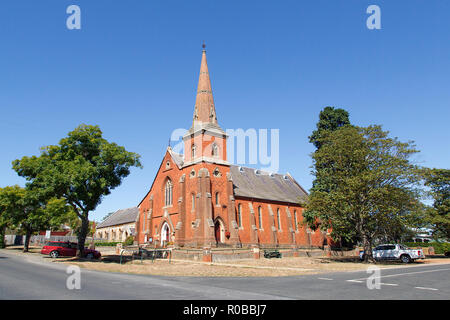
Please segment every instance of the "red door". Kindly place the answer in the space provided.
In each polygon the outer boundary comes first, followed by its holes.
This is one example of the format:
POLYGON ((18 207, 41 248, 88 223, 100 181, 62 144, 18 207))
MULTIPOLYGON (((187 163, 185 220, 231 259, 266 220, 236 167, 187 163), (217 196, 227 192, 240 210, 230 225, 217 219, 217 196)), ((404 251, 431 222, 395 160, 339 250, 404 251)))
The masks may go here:
POLYGON ((218 221, 216 221, 215 226, 215 238, 217 243, 220 243, 221 241, 221 229, 220 222, 218 221))

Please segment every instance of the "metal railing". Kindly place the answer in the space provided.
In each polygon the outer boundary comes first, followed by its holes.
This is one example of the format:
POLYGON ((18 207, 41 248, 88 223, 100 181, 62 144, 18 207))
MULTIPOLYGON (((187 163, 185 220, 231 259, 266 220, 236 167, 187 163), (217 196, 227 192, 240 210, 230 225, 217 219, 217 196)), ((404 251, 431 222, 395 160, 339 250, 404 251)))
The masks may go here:
POLYGON ((124 254, 131 253, 131 259, 132 263, 135 259, 134 258, 135 255, 139 257, 142 265, 142 263, 144 259, 150 259, 151 257, 152 263, 154 263, 155 259, 161 258, 162 259, 169 259, 169 263, 171 263, 172 253, 172 249, 150 249, 150 250, 142 248, 137 248, 137 250, 134 249, 136 248, 125 248, 120 251, 120 264, 122 264, 124 254))

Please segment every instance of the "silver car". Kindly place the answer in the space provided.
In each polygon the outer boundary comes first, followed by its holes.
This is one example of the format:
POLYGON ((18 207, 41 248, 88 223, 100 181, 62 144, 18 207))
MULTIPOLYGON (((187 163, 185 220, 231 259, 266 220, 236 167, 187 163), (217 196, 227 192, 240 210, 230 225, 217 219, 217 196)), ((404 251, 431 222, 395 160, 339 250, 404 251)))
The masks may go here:
MULTIPOLYGON (((404 263, 409 263, 414 261, 418 259, 424 259, 425 257, 422 249, 410 249, 400 244, 383 244, 378 246, 372 250, 373 258, 378 261, 384 261, 388 260, 393 261, 400 261, 404 263)), ((360 251, 360 259, 364 260, 365 255, 364 251, 360 251)))

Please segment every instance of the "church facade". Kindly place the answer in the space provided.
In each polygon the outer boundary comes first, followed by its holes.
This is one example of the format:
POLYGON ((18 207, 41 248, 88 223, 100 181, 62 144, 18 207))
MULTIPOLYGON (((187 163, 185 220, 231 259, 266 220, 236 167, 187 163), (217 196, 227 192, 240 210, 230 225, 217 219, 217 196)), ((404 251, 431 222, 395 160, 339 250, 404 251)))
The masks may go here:
POLYGON ((177 247, 238 247, 247 246, 270 247, 279 246, 302 247, 322 247, 327 236, 319 231, 312 231, 303 224, 303 208, 300 204, 308 194, 289 174, 271 174, 261 170, 233 165, 228 162, 226 148, 227 134, 218 124, 206 56, 206 52, 203 48, 197 93, 192 126, 184 136, 184 155, 176 153, 168 147, 152 185, 149 191, 138 205, 139 213, 136 225, 136 241, 141 244, 173 245, 177 247))

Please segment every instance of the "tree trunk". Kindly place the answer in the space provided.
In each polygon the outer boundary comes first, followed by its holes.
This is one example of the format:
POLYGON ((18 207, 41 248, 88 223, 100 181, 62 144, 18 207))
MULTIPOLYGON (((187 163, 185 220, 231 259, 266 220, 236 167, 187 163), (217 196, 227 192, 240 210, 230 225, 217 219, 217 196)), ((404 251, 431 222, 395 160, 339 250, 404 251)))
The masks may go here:
POLYGON ((29 245, 31 238, 32 233, 32 229, 30 228, 28 229, 26 229, 26 235, 25 239, 23 252, 29 252, 29 245))
POLYGON ((372 251, 372 246, 371 242, 369 238, 365 233, 363 236, 364 258, 364 262, 366 263, 370 261, 370 262, 374 262, 372 251))
POLYGON ((2 226, 1 228, 0 226, 0 249, 2 249, 6 247, 5 236, 6 231, 6 227, 2 226))
POLYGON ((81 220, 82 224, 81 225, 80 231, 78 235, 78 252, 77 256, 81 258, 85 256, 84 255, 85 242, 89 229, 89 225, 88 212, 85 212, 82 217, 81 220))

